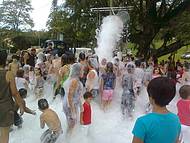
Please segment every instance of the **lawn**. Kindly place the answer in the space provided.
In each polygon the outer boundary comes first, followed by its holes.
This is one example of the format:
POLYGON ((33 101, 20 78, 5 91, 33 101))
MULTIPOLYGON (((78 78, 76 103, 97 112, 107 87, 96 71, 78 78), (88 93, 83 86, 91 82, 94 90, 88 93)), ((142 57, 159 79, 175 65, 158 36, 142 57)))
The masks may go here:
MULTIPOLYGON (((176 52, 175 58, 176 62, 179 58, 180 61, 184 61, 184 59, 181 59, 181 55, 187 52, 190 52, 190 46, 187 46, 183 47, 176 52)), ((129 42, 128 44, 128 48, 131 49, 132 53, 135 55, 135 53, 138 51, 134 49, 134 44, 133 44, 129 42)), ((168 55, 165 55, 159 58, 159 61, 163 60, 167 60, 167 59, 170 55, 171 54, 166 54, 168 55)), ((161 46, 162 45, 162 41, 155 41, 155 47, 157 48, 161 46)))

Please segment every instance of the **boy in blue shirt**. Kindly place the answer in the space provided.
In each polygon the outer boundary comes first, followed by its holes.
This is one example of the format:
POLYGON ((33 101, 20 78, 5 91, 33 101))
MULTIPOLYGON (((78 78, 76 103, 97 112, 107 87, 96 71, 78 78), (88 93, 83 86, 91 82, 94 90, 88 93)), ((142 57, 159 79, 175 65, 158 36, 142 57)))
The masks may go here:
POLYGON ((158 77, 160 78, 156 78, 151 81, 150 82, 147 88, 148 93, 150 102, 152 104, 153 108, 153 112, 139 118, 137 120, 134 127, 133 132, 134 137, 133 138, 133 142, 131 143, 178 143, 179 141, 179 136, 181 131, 181 127, 180 122, 177 116, 169 111, 166 107, 171 101, 175 96, 176 91, 175 84, 169 79, 165 77, 158 77))

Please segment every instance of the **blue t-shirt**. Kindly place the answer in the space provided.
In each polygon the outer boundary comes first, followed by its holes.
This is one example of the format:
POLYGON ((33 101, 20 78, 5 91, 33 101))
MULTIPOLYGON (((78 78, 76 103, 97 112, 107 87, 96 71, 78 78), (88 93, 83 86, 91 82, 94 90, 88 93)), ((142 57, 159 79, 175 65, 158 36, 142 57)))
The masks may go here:
POLYGON ((116 78, 116 75, 113 73, 106 73, 102 75, 102 78, 104 82, 103 89, 105 90, 109 90, 114 88, 114 82, 116 78))
POLYGON ((181 125, 178 116, 172 113, 163 114, 155 113, 151 113, 137 119, 133 131, 133 135, 137 138, 141 139, 145 143, 176 143, 176 141, 180 134, 181 130, 181 125))

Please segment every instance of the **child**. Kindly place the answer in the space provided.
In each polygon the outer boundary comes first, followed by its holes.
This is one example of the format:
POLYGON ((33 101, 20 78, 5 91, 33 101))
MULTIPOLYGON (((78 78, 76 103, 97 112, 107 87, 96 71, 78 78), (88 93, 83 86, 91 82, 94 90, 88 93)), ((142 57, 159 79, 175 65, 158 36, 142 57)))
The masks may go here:
POLYGON ((159 77, 150 81, 150 82, 147 88, 148 93, 150 102, 152 104, 153 108, 153 112, 138 118, 135 124, 133 131, 133 135, 134 135, 132 143, 177 143, 179 140, 179 136, 181 131, 181 127, 179 119, 176 115, 170 112, 166 107, 172 100, 175 96, 176 90, 175 86, 171 80, 166 77, 159 77))
POLYGON ((18 70, 15 78, 16 86, 18 91, 23 90, 25 90, 27 95, 28 83, 27 81, 24 77, 24 70, 20 69, 21 70, 18 70))
POLYGON ((116 76, 113 70, 114 70, 113 64, 110 62, 108 62, 106 66, 106 73, 102 74, 101 87, 101 92, 102 100, 103 110, 105 110, 107 106, 111 103, 113 97, 113 93, 115 88, 116 82, 116 76))
POLYGON ((152 79, 159 77, 161 77, 161 72, 159 68, 160 67, 155 67, 153 71, 152 79))
POLYGON ((11 71, 15 78, 17 72, 19 68, 18 60, 18 56, 17 55, 13 55, 12 57, 12 61, 9 65, 9 71, 11 71))
POLYGON ((185 85, 180 88, 179 92, 181 99, 178 101, 177 106, 178 110, 178 114, 180 121, 182 125, 182 135, 184 142, 185 143, 190 141, 190 85, 185 85))
POLYGON ((44 81, 41 71, 39 67, 35 67, 35 94, 36 98, 39 98, 43 96, 43 91, 44 81))
POLYGON ((91 112, 92 114, 91 110, 91 106, 90 103, 93 97, 92 96, 91 92, 87 92, 83 95, 85 102, 83 104, 83 109, 80 114, 80 120, 81 126, 82 124, 85 129, 85 135, 88 135, 89 125, 90 127, 91 121, 91 112))
POLYGON ((40 116, 40 125, 42 129, 47 125, 49 129, 45 131, 42 135, 40 139, 41 139, 41 143, 55 143, 59 136, 62 132, 62 129, 60 120, 57 114, 51 109, 49 107, 48 101, 45 99, 41 99, 39 100, 38 101, 38 106, 39 110, 43 113, 40 116))
MULTIPOLYGON (((21 101, 24 107, 24 112, 34 115, 36 114, 35 111, 32 110, 27 107, 26 106, 25 99, 24 101, 25 97, 26 99, 27 93, 28 84, 25 78, 24 77, 24 70, 21 69, 17 71, 17 77, 15 79, 17 90, 19 91, 20 95, 22 98, 22 100, 21 101)), ((16 111, 14 113, 14 125, 17 126, 19 127, 17 128, 21 128, 22 126, 22 118, 17 112, 19 108, 17 104, 16 107, 16 111)))
POLYGON ((122 99, 121 104, 122 114, 125 116, 129 115, 129 117, 132 117, 132 111, 134 108, 135 95, 134 94, 134 87, 133 85, 135 81, 135 75, 134 73, 135 69, 135 65, 132 63, 128 63, 127 66, 127 73, 123 75, 122 82, 123 91, 122 95, 122 99))
MULTIPOLYGON (((33 110, 29 109, 26 105, 26 103, 24 99, 26 98, 27 94, 27 90, 22 88, 19 90, 19 93, 22 99, 21 101, 23 105, 24 108, 24 112, 34 115, 36 115, 36 112, 33 110)), ((14 113, 14 125, 18 127, 19 128, 23 127, 22 126, 23 121, 21 116, 17 113, 19 109, 19 107, 16 103, 15 108, 16 106, 16 111, 14 113)))

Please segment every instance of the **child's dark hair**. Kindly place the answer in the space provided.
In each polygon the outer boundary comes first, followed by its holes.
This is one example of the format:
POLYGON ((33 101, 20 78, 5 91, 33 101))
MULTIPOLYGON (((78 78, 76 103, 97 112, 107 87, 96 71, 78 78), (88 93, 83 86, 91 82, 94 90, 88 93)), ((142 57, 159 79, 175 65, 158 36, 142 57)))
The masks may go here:
POLYGON ((38 102, 38 107, 40 110, 44 110, 49 108, 49 105, 47 100, 45 99, 39 99, 38 102))
POLYGON ((169 78, 165 77, 159 77, 157 78, 156 78, 150 81, 150 83, 148 85, 147 90, 149 97, 152 97, 153 101, 154 99, 155 104, 161 107, 163 107, 169 104, 171 101, 175 96, 176 91, 176 87, 175 85, 169 78))
POLYGON ((106 66, 106 72, 113 72, 113 63, 112 62, 108 62, 106 66))
POLYGON ((185 85, 181 87, 179 91, 180 97, 183 99, 187 99, 188 97, 189 95, 190 97, 190 85, 185 85))
POLYGON ((68 55, 64 54, 61 56, 61 62, 62 66, 67 65, 69 61, 68 60, 68 55))
POLYGON ((24 70, 23 69, 19 69, 16 74, 17 76, 18 77, 23 78, 24 76, 24 70))
POLYGON ((82 51, 79 55, 79 59, 83 61, 86 59, 85 53, 83 52, 82 51))
POLYGON ((15 54, 12 56, 12 60, 13 59, 19 60, 19 56, 15 54))
POLYGON ((83 96, 84 99, 87 99, 92 97, 92 93, 90 92, 85 92, 83 96))
POLYGON ((2 49, 0 49, 0 66, 6 67, 4 66, 6 66, 7 54, 6 50, 2 49))
POLYGON ((22 89, 19 90, 19 95, 20 93, 21 98, 25 99, 27 95, 27 90, 22 88, 22 89))

